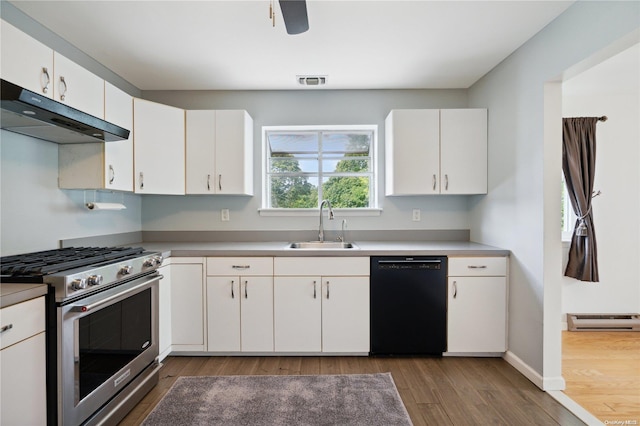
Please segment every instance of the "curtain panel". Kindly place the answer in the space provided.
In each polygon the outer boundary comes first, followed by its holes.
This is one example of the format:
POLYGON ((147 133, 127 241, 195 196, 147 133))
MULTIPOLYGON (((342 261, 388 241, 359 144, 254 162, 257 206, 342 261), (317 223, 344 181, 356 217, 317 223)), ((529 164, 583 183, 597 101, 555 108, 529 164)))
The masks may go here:
POLYGON ((592 210, 592 198, 595 176, 596 142, 596 125, 598 121, 597 117, 563 118, 563 159, 562 163, 568 195, 573 209, 577 217, 572 236, 565 276, 588 282, 599 282, 599 277, 597 259, 597 245, 592 210))

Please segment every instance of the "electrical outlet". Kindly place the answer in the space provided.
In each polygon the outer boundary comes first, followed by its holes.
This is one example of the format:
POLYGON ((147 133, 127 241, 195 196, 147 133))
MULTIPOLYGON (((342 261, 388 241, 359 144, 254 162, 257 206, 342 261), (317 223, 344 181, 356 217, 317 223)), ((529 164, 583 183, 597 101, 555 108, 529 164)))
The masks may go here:
POLYGON ((415 221, 420 221, 421 219, 421 210, 419 209, 413 209, 412 220, 415 221))
POLYGON ((230 220, 230 216, 229 209, 222 209, 221 212, 221 221, 228 221, 230 220))

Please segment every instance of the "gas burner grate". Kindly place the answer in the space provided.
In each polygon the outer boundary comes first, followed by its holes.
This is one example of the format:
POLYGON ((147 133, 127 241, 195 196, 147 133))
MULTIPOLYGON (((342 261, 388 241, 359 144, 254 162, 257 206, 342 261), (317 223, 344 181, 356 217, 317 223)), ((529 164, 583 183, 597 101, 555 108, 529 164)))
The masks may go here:
POLYGON ((66 270, 103 263, 137 255, 144 252, 143 247, 72 247, 10 256, 0 258, 1 280, 6 282, 18 279, 19 281, 32 280, 39 282, 43 276, 66 270))

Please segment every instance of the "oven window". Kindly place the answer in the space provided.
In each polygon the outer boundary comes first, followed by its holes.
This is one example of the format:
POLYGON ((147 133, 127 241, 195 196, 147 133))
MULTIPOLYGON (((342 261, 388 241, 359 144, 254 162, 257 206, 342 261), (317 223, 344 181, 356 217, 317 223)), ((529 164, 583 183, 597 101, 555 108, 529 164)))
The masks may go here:
POLYGON ((151 288, 79 319, 79 400, 83 399, 110 378, 118 371, 152 345, 152 318, 151 314, 152 304, 151 288))

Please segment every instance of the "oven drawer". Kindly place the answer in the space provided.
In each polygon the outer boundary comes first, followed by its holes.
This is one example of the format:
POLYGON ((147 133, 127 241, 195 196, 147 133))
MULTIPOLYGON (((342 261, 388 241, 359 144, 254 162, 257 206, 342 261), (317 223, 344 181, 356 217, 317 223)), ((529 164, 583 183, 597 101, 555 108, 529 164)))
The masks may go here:
POLYGON ((40 297, 6 307, 0 310, 0 350, 5 348, 39 333, 45 331, 45 304, 44 297, 40 297))

